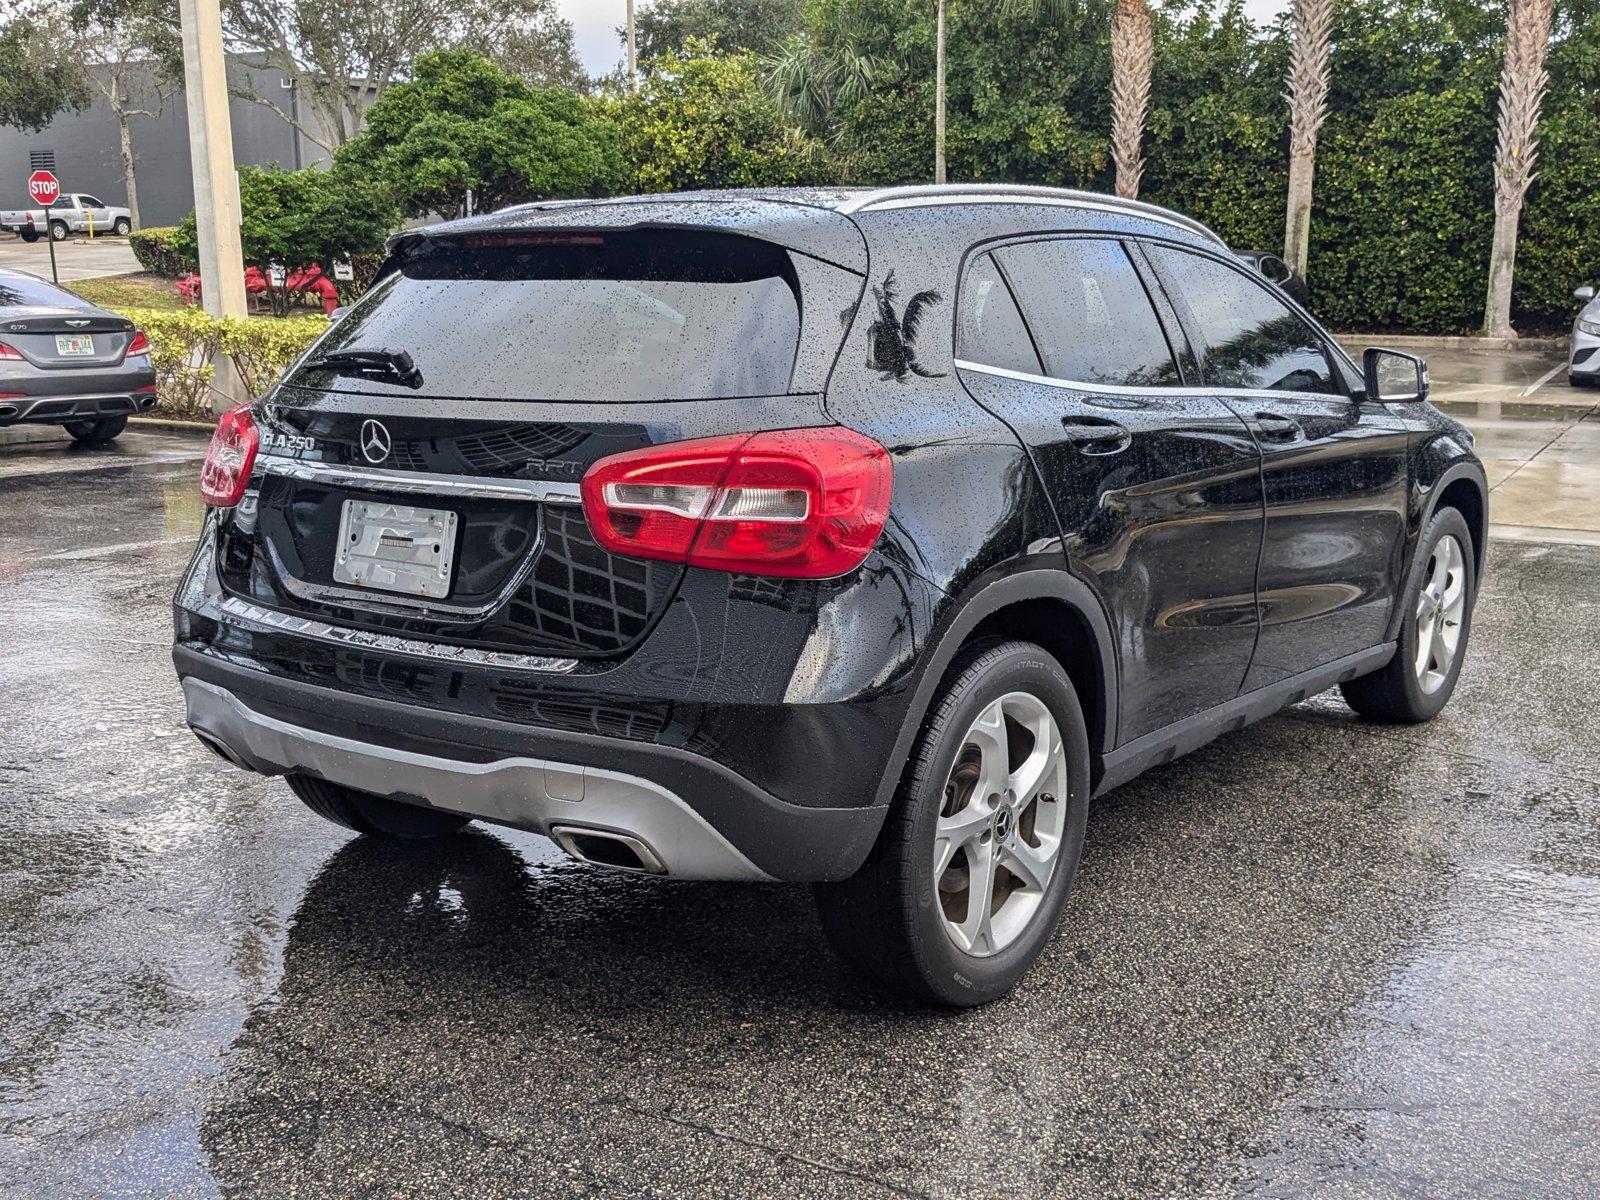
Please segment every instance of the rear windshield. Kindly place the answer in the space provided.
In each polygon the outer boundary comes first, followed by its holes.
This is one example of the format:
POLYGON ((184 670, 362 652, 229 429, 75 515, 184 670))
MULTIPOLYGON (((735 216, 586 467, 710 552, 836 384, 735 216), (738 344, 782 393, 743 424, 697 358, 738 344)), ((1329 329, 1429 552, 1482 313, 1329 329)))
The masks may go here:
POLYGON ((65 307, 80 308, 86 306, 81 299, 44 281, 17 274, 0 273, 0 307, 65 307))
MULTIPOLYGON (((449 397, 629 402, 784 394, 788 391, 800 337, 799 287, 789 255, 771 243, 730 235, 653 231, 488 235, 403 250, 395 270, 385 276, 307 360, 335 350, 407 352, 421 376, 417 394, 449 397)), ((396 390, 397 385, 360 381, 304 368, 294 382, 329 389, 396 390)))

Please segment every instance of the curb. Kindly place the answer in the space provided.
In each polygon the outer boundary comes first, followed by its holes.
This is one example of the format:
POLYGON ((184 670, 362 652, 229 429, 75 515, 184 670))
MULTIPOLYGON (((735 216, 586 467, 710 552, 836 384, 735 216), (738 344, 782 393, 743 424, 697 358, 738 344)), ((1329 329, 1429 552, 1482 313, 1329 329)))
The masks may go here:
POLYGON ((1491 338, 1473 335, 1451 335, 1441 336, 1388 334, 1336 333, 1335 338, 1348 349, 1371 346, 1401 349, 1473 351, 1482 352, 1539 352, 1566 351, 1569 343, 1568 337, 1491 338))
POLYGON ((162 430, 187 433, 210 437, 215 428, 213 423, 162 417, 129 416, 129 426, 151 431, 162 430))

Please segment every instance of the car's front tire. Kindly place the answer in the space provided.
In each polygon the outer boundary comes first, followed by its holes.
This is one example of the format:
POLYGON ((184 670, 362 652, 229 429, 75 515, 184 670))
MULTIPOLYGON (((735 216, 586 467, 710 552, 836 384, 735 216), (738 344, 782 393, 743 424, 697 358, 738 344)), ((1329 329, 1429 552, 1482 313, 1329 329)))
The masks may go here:
POLYGON ((857 873, 844 882, 816 885, 815 894, 824 930, 835 951, 862 976, 891 994, 928 1003, 971 1007, 1010 992, 1050 941, 1080 860, 1089 800, 1088 740, 1082 710, 1072 683, 1055 659, 1036 645, 1014 641, 970 647, 954 663, 924 725, 876 846, 857 873))
POLYGON ((1361 716, 1384 721, 1418 723, 1437 716, 1453 694, 1467 649, 1476 590, 1472 537, 1463 515, 1455 508, 1442 508, 1431 518, 1419 541, 1410 581, 1402 600, 1405 614, 1395 655, 1382 669, 1339 685, 1346 702, 1361 716))
POLYGON ((311 811, 331 822, 358 833, 397 839, 425 839, 457 833, 470 819, 461 815, 404 803, 306 775, 291 774, 285 777, 291 789, 311 811))
POLYGON ((124 415, 95 420, 71 422, 67 423, 65 427, 74 440, 84 445, 101 445, 113 440, 124 431, 128 418, 124 415))

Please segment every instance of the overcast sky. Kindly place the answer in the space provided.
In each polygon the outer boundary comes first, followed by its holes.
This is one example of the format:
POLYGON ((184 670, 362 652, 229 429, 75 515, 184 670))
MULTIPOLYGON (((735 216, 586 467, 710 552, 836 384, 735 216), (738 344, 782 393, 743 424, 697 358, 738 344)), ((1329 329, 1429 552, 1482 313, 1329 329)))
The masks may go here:
MULTIPOLYGON (((621 45, 615 31, 625 20, 625 0, 557 0, 557 7, 573 25, 577 50, 586 70, 592 75, 605 75, 623 59, 621 45)), ((1259 22, 1270 19, 1288 6, 1288 0, 1247 0, 1246 7, 1253 19, 1259 22)), ((649 5, 649 0, 635 0, 643 7, 649 5)))

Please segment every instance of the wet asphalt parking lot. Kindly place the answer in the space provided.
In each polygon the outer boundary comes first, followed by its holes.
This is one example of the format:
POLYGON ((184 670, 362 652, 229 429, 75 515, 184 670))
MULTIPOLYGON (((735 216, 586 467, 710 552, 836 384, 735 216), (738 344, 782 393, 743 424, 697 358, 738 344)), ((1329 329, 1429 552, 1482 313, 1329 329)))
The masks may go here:
POLYGON ((804 888, 662 883, 576 865, 536 837, 490 830, 402 853, 354 840, 304 811, 282 785, 228 768, 187 735, 169 661, 169 599, 202 513, 195 482, 202 441, 142 431, 101 452, 49 444, 0 448, 0 1196, 912 1196, 1584 1197, 1600 1192, 1600 547, 1524 539, 1493 544, 1460 692, 1434 724, 1404 729, 1361 723, 1330 693, 1120 788, 1093 809, 1082 873, 1059 937, 1016 995, 974 1013, 932 1013, 885 1005, 829 959, 804 888))

